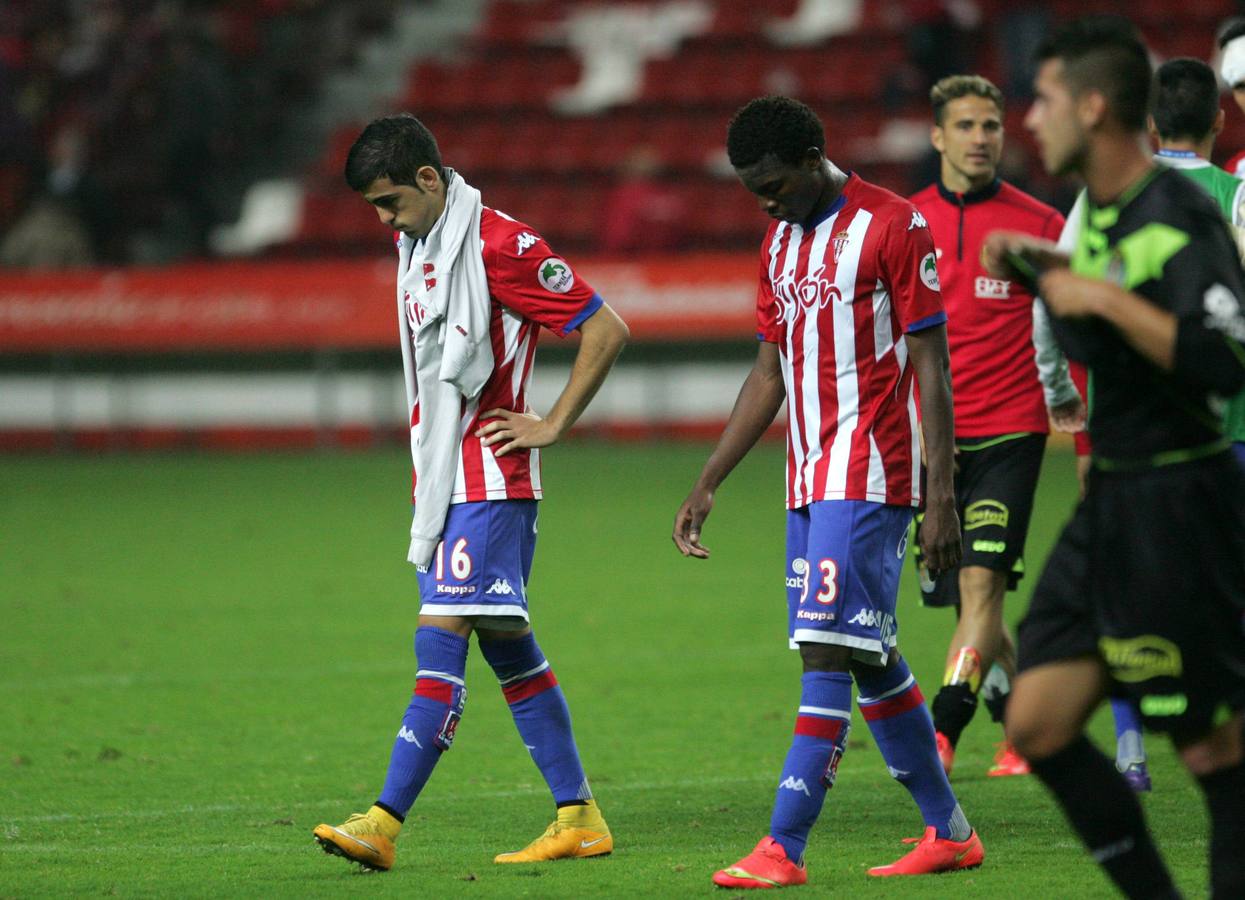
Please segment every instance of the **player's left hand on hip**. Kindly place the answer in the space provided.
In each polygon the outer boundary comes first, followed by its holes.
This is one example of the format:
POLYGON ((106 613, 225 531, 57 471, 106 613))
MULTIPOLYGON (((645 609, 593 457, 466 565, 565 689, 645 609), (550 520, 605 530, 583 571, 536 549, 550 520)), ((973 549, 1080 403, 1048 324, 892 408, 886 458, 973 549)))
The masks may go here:
POLYGON ((489 420, 475 431, 475 436, 482 438, 481 443, 485 446, 502 445, 494 451, 494 456, 501 457, 515 450, 544 447, 553 444, 560 436, 555 428, 546 420, 532 413, 521 413, 505 409, 491 409, 481 415, 481 420, 489 420))

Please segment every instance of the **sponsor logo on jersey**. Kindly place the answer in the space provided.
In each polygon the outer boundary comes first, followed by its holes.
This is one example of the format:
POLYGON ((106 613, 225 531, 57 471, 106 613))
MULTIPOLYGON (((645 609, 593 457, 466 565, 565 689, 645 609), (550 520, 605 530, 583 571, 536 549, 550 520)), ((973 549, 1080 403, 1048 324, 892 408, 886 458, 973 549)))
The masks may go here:
POLYGON ((1227 335, 1240 342, 1245 342, 1245 319, 1242 318, 1239 300, 1230 289, 1219 283, 1215 283, 1204 292, 1203 303, 1207 315, 1206 326, 1227 335))
POLYGON ((802 792, 811 797, 810 793, 805 782, 802 778, 796 778, 790 775, 780 783, 779 788, 802 792))
POLYGON ((914 209, 910 223, 907 230, 910 231, 917 228, 927 228, 927 222, 923 216, 919 211, 915 210, 914 209))
POLYGON ((538 280, 545 289, 553 293, 563 294, 569 292, 575 283, 574 275, 568 263, 559 258, 553 257, 543 260, 538 271, 538 280))
POLYGON ((516 253, 520 256, 528 249, 533 246, 540 240, 538 236, 529 232, 521 232, 516 239, 516 253))
POLYGON ((920 278, 923 284, 932 291, 940 292, 940 286, 937 269, 935 253, 931 252, 925 255, 920 264, 919 271, 920 278))
POLYGON ((1009 296, 1010 288, 1010 281, 978 276, 975 280, 975 297, 982 299, 1005 299, 1009 296))
POLYGON ((1182 655, 1179 646, 1169 640, 1156 635, 1145 635, 1133 638, 1121 638, 1103 637, 1099 639, 1099 649, 1113 677, 1118 681, 1126 683, 1137 683, 1160 677, 1178 677, 1183 671, 1182 655))
POLYGON ((832 240, 833 248, 833 259, 836 264, 838 263, 842 252, 845 248, 849 239, 849 235, 847 231, 841 231, 833 236, 832 240))
POLYGON ((436 286, 437 282, 434 276, 435 268, 433 264, 424 262, 423 267, 425 290, 430 291, 436 286))
POLYGON ((509 596, 515 593, 508 580, 498 578, 494 582, 484 593, 488 594, 505 595, 509 596))
POLYGON ((995 500, 985 499, 969 504, 965 509, 963 529, 966 531, 988 526, 1007 527, 1009 519, 1009 510, 1005 505, 995 500))
POLYGON ((772 283, 773 290, 779 309, 779 320, 786 323, 792 322, 800 308, 809 310, 815 307, 819 309, 824 308, 833 301, 843 299, 840 290, 830 281, 818 275, 807 275, 798 282, 790 276, 780 278, 772 283))

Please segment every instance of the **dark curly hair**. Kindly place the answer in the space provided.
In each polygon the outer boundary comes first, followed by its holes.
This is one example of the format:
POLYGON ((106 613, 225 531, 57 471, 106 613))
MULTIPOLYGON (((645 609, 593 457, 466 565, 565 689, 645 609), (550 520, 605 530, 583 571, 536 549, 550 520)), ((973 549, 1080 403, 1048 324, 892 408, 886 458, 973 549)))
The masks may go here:
POLYGON ((784 164, 795 165, 804 159, 809 148, 815 148, 824 153, 825 145, 824 129, 818 117, 808 106, 797 100, 781 96, 767 96, 754 99, 737 111, 730 121, 727 138, 727 151, 731 165, 737 169, 747 168, 759 162, 769 154, 774 154, 784 164))
POLYGON ((344 177, 351 189, 357 192, 363 191, 377 179, 385 176, 396 185, 415 185, 416 172, 424 166, 432 166, 445 178, 439 149, 433 134, 415 117, 408 112, 376 119, 369 123, 351 147, 344 168, 344 177))

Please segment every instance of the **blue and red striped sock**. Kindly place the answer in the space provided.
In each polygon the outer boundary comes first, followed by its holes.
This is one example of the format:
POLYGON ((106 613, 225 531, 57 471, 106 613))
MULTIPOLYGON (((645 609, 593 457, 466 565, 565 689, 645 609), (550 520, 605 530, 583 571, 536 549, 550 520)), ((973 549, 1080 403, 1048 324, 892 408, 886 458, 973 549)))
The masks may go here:
POLYGON ((467 639, 451 632, 430 626, 420 626, 415 633, 415 649, 418 665, 414 694, 403 718, 401 728, 395 741, 385 783, 377 803, 400 819, 404 817, 427 781, 440 756, 451 744, 466 698, 464 675, 469 643, 467 639))
POLYGON ((521 737, 552 793, 557 805, 589 800, 592 796, 580 760, 573 733, 569 710, 563 692, 531 632, 523 637, 479 642, 482 653, 497 676, 521 737))
POLYGON ((845 749, 850 723, 852 677, 846 673, 830 672, 806 672, 802 677, 801 699, 791 745, 784 763, 771 820, 770 834, 784 849, 789 860, 800 862, 809 834, 819 815, 828 789, 832 786, 838 763, 845 749))
POLYGON ((933 722, 918 685, 903 657, 891 668, 871 668, 863 674, 857 668, 858 704, 891 774, 907 788, 920 810, 926 825, 935 827, 939 839, 966 840, 971 831, 952 790, 937 754, 933 722))

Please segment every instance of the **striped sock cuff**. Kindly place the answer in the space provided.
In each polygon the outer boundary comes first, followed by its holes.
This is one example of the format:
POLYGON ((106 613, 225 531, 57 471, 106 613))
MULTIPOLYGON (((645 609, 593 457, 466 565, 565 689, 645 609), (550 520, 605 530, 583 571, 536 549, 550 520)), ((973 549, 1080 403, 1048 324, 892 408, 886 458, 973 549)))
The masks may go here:
POLYGON ((542 693, 558 686, 558 682, 553 672, 546 662, 538 670, 535 674, 519 676, 509 681, 502 683, 502 690, 507 703, 512 705, 542 693))
POLYGON ((900 715, 924 703, 924 698, 913 676, 909 674, 907 678, 899 685, 874 697, 858 696, 858 703, 863 717, 868 721, 889 718, 900 715))

